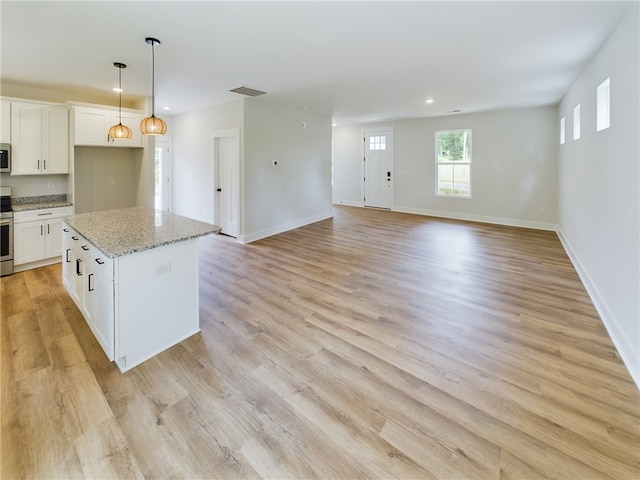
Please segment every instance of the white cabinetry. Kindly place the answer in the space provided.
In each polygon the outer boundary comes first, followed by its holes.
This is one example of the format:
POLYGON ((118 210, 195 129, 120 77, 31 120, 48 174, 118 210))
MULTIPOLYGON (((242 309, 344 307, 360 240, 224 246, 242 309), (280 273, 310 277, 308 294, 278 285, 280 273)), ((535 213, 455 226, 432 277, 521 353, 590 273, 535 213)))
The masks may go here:
POLYGON ((14 265, 17 266, 45 260, 56 259, 62 254, 62 221, 61 217, 72 214, 72 207, 61 207, 55 208, 18 212, 14 213, 14 265))
POLYGON ((99 254, 99 251, 95 248, 92 266, 94 270, 94 275, 93 286, 94 290, 93 307, 93 332, 106 354, 109 360, 114 360, 115 353, 114 349, 115 321, 115 316, 114 305, 115 297, 113 273, 113 260, 99 254))
POLYGON ((84 317, 89 327, 110 360, 114 360, 114 345, 115 325, 114 304, 115 300, 113 274, 113 260, 107 257, 81 235, 67 225, 63 224, 64 236, 63 234, 64 250, 62 276, 64 285, 84 317))
POLYGON ((0 103, 0 143, 11 143, 10 128, 11 119, 10 112, 10 102, 6 100, 2 100, 0 103))
POLYGON ((11 102, 11 111, 12 175, 61 174, 69 174, 69 114, 67 107, 44 105, 33 103, 11 102))
POLYGON ((110 127, 119 123, 120 119, 119 111, 95 107, 73 106, 74 126, 74 145, 79 146, 103 146, 126 147, 142 147, 142 136, 140 130, 140 123, 142 119, 142 113, 126 110, 122 111, 122 124, 128 126, 132 131, 132 135, 131 139, 112 139, 107 135, 110 127))

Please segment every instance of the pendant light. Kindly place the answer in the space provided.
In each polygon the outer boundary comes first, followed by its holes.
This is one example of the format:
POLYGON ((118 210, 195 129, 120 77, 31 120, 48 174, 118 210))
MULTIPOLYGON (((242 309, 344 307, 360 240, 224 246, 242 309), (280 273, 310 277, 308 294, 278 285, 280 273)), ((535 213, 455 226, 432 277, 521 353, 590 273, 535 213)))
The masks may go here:
POLYGON ((167 130, 167 125, 163 120, 155 116, 155 61, 154 48, 156 45, 160 45, 160 41, 152 37, 144 38, 146 43, 151 45, 152 51, 152 115, 143 119, 140 124, 141 131, 143 135, 164 135, 167 130))
POLYGON ((119 118, 119 122, 117 125, 113 125, 109 130, 108 135, 110 139, 118 140, 119 139, 129 139, 132 137, 132 133, 131 129, 127 126, 122 124, 121 105, 122 90, 121 75, 122 69, 126 68, 126 64, 115 62, 114 65, 118 69, 119 73, 119 118))

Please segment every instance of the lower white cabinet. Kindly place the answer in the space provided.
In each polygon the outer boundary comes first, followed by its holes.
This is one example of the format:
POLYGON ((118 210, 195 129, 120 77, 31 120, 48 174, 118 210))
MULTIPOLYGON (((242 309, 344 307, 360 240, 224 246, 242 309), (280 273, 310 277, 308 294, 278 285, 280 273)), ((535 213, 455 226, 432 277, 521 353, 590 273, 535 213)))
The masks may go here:
POLYGON ((14 265, 18 266, 50 259, 56 259, 62 255, 62 217, 72 213, 72 207, 60 207, 56 208, 24 211, 14 213, 14 265))
POLYGON ((94 256, 94 263, 91 267, 94 269, 93 286, 93 332, 106 354, 109 360, 113 360, 115 355, 114 346, 115 325, 114 324, 115 315, 114 306, 114 300, 115 296, 113 274, 113 267, 111 259, 94 256))
POLYGON ((114 337, 115 327, 114 302, 113 261, 104 255, 81 235, 67 225, 63 223, 63 256, 62 275, 63 283, 85 319, 89 327, 110 360, 114 360, 114 337))

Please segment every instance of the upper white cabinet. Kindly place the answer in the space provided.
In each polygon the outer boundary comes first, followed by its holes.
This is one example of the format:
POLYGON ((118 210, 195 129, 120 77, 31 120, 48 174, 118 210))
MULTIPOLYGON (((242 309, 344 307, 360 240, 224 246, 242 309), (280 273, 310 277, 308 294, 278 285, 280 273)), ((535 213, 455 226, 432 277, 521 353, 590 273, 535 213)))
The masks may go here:
POLYGON ((11 102, 11 124, 12 168, 11 175, 60 174, 67 174, 69 170, 69 116, 67 107, 15 102, 11 102))
POLYGON ((10 114, 10 102, 3 99, 0 103, 0 143, 11 143, 11 139, 10 134, 11 130, 10 125, 11 121, 10 114))
POLYGON ((122 111, 121 122, 132 130, 132 139, 113 139, 108 136, 108 132, 111 126, 118 124, 120 120, 119 110, 115 110, 91 107, 79 106, 73 106, 74 124, 74 145, 79 146, 102 146, 125 147, 142 147, 142 136, 140 130, 140 123, 142 119, 142 114, 130 111, 122 111))

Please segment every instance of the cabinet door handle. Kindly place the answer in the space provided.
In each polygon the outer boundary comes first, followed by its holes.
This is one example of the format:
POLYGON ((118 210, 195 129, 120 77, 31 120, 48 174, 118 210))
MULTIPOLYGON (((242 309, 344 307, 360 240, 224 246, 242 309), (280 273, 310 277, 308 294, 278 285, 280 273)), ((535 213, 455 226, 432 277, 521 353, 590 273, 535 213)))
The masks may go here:
POLYGON ((82 276, 82 272, 80 268, 80 265, 82 261, 82 259, 76 259, 76 273, 78 276, 82 276))
POLYGON ((37 160, 37 170, 40 170, 40 160, 37 160))
POLYGON ((90 248, 85 245, 81 245, 83 246, 81 247, 84 251, 88 251, 89 249, 90 248))
POLYGON ((71 238, 76 241, 80 239, 76 236, 72 236, 71 238))
POLYGON ((47 224, 47 234, 50 234, 50 226, 51 225, 47 224))
POLYGON ((40 227, 41 233, 40 233, 42 237, 43 233, 43 225, 40 225, 40 227))
POLYGON ((43 160, 43 170, 46 170, 46 160, 43 160))
POLYGON ((90 274, 88 278, 88 291, 94 291, 94 289, 92 285, 92 278, 94 274, 90 274))
POLYGON ((102 258, 96 258, 95 261, 97 263, 100 265, 103 265, 105 262, 100 259, 102 258))
POLYGON ((63 229, 64 232, 67 233, 70 231, 67 229, 63 229))
POLYGON ((70 263, 69 257, 69 253, 70 249, 66 249, 66 263, 70 263))

